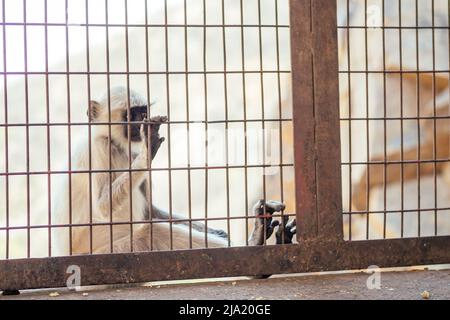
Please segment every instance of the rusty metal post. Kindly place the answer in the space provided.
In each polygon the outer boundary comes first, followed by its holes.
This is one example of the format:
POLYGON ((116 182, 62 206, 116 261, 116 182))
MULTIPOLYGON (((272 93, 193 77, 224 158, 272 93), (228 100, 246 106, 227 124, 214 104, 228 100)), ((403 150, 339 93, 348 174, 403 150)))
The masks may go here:
POLYGON ((320 237, 343 240, 341 185, 340 150, 339 99, 336 0, 291 0, 291 44, 292 56, 293 100, 296 177, 296 191, 298 230, 299 241, 320 237))

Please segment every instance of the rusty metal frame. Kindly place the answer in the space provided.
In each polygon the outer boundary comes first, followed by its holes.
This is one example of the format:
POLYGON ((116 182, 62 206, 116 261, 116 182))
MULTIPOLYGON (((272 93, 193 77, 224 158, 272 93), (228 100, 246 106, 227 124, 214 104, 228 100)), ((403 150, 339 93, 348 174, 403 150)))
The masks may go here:
POLYGON ((160 252, 97 255, 11 260, 0 260, 0 290, 64 287, 68 276, 66 270, 71 264, 81 267, 81 285, 129 283, 139 283, 149 281, 238 276, 253 276, 271 274, 326 271, 349 269, 364 269, 371 265, 386 267, 450 263, 450 237, 443 237, 358 241, 344 241, 341 190, 341 180, 337 43, 336 0, 290 0, 292 67, 295 151, 296 211, 299 231, 297 235, 298 244, 287 245, 191 250, 160 252))

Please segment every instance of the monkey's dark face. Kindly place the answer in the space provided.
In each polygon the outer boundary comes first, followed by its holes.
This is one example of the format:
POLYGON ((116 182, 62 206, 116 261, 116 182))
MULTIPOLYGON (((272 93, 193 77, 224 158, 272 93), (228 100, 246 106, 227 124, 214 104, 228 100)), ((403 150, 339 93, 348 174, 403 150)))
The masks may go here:
MULTIPOLYGON (((147 113, 148 107, 146 106, 135 106, 130 108, 130 110, 125 110, 123 114, 123 120, 126 122, 141 122, 149 118, 147 113)), ((127 140, 130 135, 130 140, 134 142, 141 142, 141 136, 140 129, 142 125, 141 123, 136 123, 138 124, 134 124, 128 125, 129 124, 124 125, 124 135, 127 140)))

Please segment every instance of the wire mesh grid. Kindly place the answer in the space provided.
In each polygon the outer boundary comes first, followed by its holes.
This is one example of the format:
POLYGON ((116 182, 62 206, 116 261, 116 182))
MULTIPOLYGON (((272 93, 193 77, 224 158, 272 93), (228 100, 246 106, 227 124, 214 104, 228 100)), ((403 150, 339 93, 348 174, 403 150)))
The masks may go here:
POLYGON ((6 259, 117 252, 142 251, 140 234, 147 234, 145 251, 208 247, 214 236, 228 234, 224 246, 247 245, 256 219, 251 209, 258 199, 275 199, 286 203, 286 210, 274 215, 280 218, 294 216, 292 110, 290 96, 289 10, 287 0, 214 0, 116 1, 100 0, 72 1, 17 1, 5 0, 1 2, 2 30, 2 111, 0 115, 0 193, 0 259, 6 259), (144 143, 133 142, 133 133, 143 138, 140 128, 157 126, 143 118, 133 118, 136 106, 145 108, 147 117, 162 115, 169 119, 161 124, 160 135, 165 138, 153 161, 151 148, 154 141, 149 141, 146 165, 138 168, 134 163, 144 143), (114 193, 121 191, 128 195, 118 205, 114 199, 114 193), (114 143, 118 133, 129 138, 125 144, 114 143), (123 104, 119 119, 116 112, 119 97, 123 104), (142 199, 135 195, 136 187, 147 205, 142 209, 142 199), (96 106, 103 106, 105 112, 100 116, 96 106), (183 239, 179 239, 179 228, 183 228, 183 239), (117 160, 118 153, 130 156, 117 160), (99 150, 107 151, 102 159, 99 150))
MULTIPOLYGON (((22 1, 26 6, 10 6, 13 1, 2 1, 3 91, 0 125, 0 149, 6 150, 0 173, 0 194, 7 196, 0 203, 0 266, 5 276, 0 278, 0 290, 62 287, 68 285, 68 275, 75 265, 82 271, 81 285, 133 283, 173 279, 207 278, 364 269, 370 266, 389 267, 449 263, 449 254, 448 211, 448 95, 448 1, 284 0, 94 1, 46 1, 22 1), (279 210, 276 220, 295 214, 298 221, 297 243, 293 245, 254 246, 253 236, 268 220, 267 204, 279 210), (76 206, 63 208, 63 222, 54 219, 60 194, 66 194, 76 206), (103 196, 119 190, 133 190, 134 196, 116 209, 114 197, 103 196), (103 129, 106 159, 100 167, 97 162, 100 141, 93 139, 103 129), (150 141, 123 145, 108 143, 114 135, 150 141), (135 216, 135 209, 145 193, 149 216, 135 216), (110 154, 142 154, 138 169, 128 156, 118 159, 110 154), (85 160, 80 167, 75 147, 81 137, 85 160), (165 252, 141 252, 139 232, 144 229, 147 236, 144 249, 165 252), (103 218, 96 215, 98 195, 102 195, 103 218), (148 183, 133 186, 130 180, 143 175, 148 183), (65 58, 55 61, 53 39, 65 58), (58 247, 62 242, 70 257, 59 257, 58 247), (219 246, 232 248, 189 250, 217 246, 215 235, 222 239, 219 246), (49 8, 59 5, 63 13, 58 19, 49 8), (256 202, 262 217, 256 218, 250 207, 256 202), (24 38, 34 27, 41 28, 41 38, 35 34, 24 38), (123 88, 99 99, 98 93, 109 92, 118 85, 123 88), (98 176, 106 181, 106 188, 96 189, 98 176), (116 246, 119 235, 127 235, 122 248, 116 246), (154 230, 165 228, 163 237, 154 237, 154 230), (180 251, 179 227, 185 227, 180 251), (55 183, 58 177, 65 181, 65 189, 55 183), (210 236, 203 231, 207 228, 217 230, 210 236), (82 176, 85 182, 68 184, 82 176), (260 206, 262 198, 275 200, 260 206), (76 219, 79 206, 84 219, 76 219), (166 137, 159 149, 157 138, 166 137), (88 253, 132 252, 100 255, 88 253), (52 34, 56 29, 62 32, 55 39, 52 34), (10 19, 12 10, 21 18, 10 19)), ((256 244, 289 243, 293 228, 264 240, 277 224, 264 227, 256 244)))
POLYGON ((338 2, 338 32, 340 69, 343 194, 345 239, 360 240, 450 235, 450 201, 448 173, 450 165, 449 142, 450 125, 449 100, 449 1, 400 0, 396 1, 342 0, 338 2))

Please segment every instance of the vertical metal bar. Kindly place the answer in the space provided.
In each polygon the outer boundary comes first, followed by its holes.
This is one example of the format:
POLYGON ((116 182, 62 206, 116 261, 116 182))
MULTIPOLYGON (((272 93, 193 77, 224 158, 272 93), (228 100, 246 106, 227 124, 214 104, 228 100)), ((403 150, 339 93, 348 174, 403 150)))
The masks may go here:
POLYGON ((184 31, 185 61, 185 83, 186 105, 186 120, 187 132, 186 137, 187 147, 188 171, 187 169, 188 179, 188 207, 189 229, 189 248, 192 248, 192 197, 191 190, 192 186, 191 181, 191 168, 190 139, 190 126, 189 103, 189 73, 188 46, 187 41, 188 43, 187 10, 187 0, 184 0, 184 25, 185 23, 184 31))
MULTIPOLYGON (((150 106, 151 102, 150 97, 151 97, 150 92, 150 81, 149 77, 150 71, 149 45, 148 26, 149 25, 148 18, 148 1, 145 1, 145 34, 146 56, 146 81, 147 101, 148 107, 147 114, 150 118, 150 106)), ((152 189, 152 173, 151 169, 152 163, 151 147, 149 144, 147 147, 149 151, 148 158, 148 176, 149 182, 147 186, 147 192, 149 212, 150 236, 150 251, 153 251, 153 225, 152 220, 153 222, 152 189)), ((148 143, 151 144, 150 138, 148 143)))
MULTIPOLYGON (((262 125, 262 137, 263 167, 263 198, 265 202, 267 200, 266 179, 266 139, 265 134, 266 136, 265 123, 265 114, 264 79, 263 66, 262 31, 261 6, 261 0, 258 0, 258 40, 259 48, 260 84, 261 103, 262 125)), ((267 232, 266 228, 264 228, 264 244, 266 244, 267 232)), ((264 206, 264 210, 263 214, 266 216, 267 214, 266 210, 266 206, 264 206)), ((264 217, 264 221, 266 221, 266 217, 264 217)))
MULTIPOLYGON (((386 48, 385 9, 385 0, 382 0, 382 37, 383 69, 383 129, 384 133, 383 150, 383 157, 384 161, 383 172, 383 212, 383 239, 386 239, 387 225, 387 169, 387 163, 386 165, 387 157, 387 105, 386 80, 387 76, 385 70, 386 72, 386 48)), ((369 186, 366 188, 369 189, 369 186)))
POLYGON ((312 4, 312 13, 314 55, 314 99, 316 123, 317 173, 317 199, 318 229, 321 236, 329 237, 343 240, 342 209, 342 189, 340 163, 341 159, 340 152, 341 151, 339 113, 339 94, 338 61, 336 0, 314 0, 312 4))
POLYGON ((290 0, 290 7, 292 71, 294 139, 295 174, 296 190, 297 239, 313 238, 318 234, 316 193, 317 189, 316 180, 316 159, 314 87, 314 79, 312 37, 312 4, 311 0, 294 1, 290 0))
POLYGON ((367 157, 366 184, 366 211, 367 209, 366 218, 366 239, 369 240, 370 224, 370 192, 369 188, 370 184, 370 163, 371 159, 370 154, 370 137, 369 104, 369 90, 368 59, 368 34, 367 30, 368 12, 367 0, 364 0, 364 35, 365 43, 364 41, 365 59, 365 85, 366 93, 365 91, 366 99, 366 118, 367 116, 366 125, 366 153, 367 157))
POLYGON ((436 164, 437 156, 437 132, 436 109, 436 97, 437 93, 436 88, 436 72, 435 74, 436 66, 436 56, 435 21, 435 1, 433 0, 431 1, 432 21, 432 55, 433 85, 432 83, 433 91, 433 153, 433 166, 434 202, 434 235, 437 236, 438 234, 438 221, 437 198, 437 173, 437 162, 436 164))
POLYGON ((131 135, 131 113, 130 86, 129 56, 129 40, 128 17, 128 0, 124 1, 125 9, 124 7, 125 23, 125 31, 126 53, 126 72, 127 94, 128 124, 128 148, 129 180, 129 205, 130 239, 130 249, 133 253, 133 233, 134 229, 133 220, 133 208, 132 185, 133 176, 132 163, 131 135))
POLYGON ((240 12, 241 34, 241 51, 242 73, 242 80, 243 98, 244 136, 244 170, 245 180, 244 184, 245 196, 246 220, 246 226, 245 230, 246 234, 246 245, 249 246, 249 221, 248 214, 249 210, 248 187, 248 145, 247 122, 247 104, 246 85, 245 62, 246 62, 245 55, 245 40, 244 34, 245 30, 244 25, 244 17, 243 0, 240 0, 240 12))
POLYGON ((400 75, 400 119, 401 141, 401 172, 400 176, 401 186, 401 238, 405 237, 404 236, 404 176, 404 122, 403 118, 404 116, 403 103, 404 99, 403 94, 404 90, 403 75, 403 47, 402 40, 403 42, 402 29, 402 7, 401 0, 398 0, 399 22, 399 53, 400 75))
POLYGON ((69 171, 68 176, 69 180, 69 184, 68 188, 69 196, 68 200, 69 204, 69 255, 73 255, 72 244, 72 226, 73 222, 72 209, 72 153, 71 124, 71 110, 70 77, 70 64, 69 41, 69 37, 68 4, 68 0, 65 0, 65 20, 66 24, 65 29, 66 42, 65 40, 66 60, 66 79, 67 101, 67 120, 68 126, 67 125, 68 134, 68 165, 69 171))
POLYGON ((108 111, 108 145, 109 157, 108 161, 109 177, 109 211, 110 228, 109 232, 110 242, 110 252, 113 253, 114 251, 114 244, 113 221, 113 208, 112 191, 113 175, 112 171, 113 167, 112 162, 112 131, 111 124, 112 120, 111 101, 111 94, 110 63, 110 52, 109 29, 109 8, 108 6, 109 0, 105 0, 105 14, 106 48, 106 59, 107 81, 107 89, 108 111))
POLYGON ((27 179, 26 194, 27 199, 26 202, 27 226, 27 257, 30 258, 31 254, 31 241, 30 228, 31 224, 30 209, 30 148, 29 119, 29 100, 28 73, 28 56, 27 33, 27 14, 26 12, 27 4, 26 0, 23 0, 23 9, 24 23, 23 27, 24 37, 24 50, 25 84, 25 101, 26 135, 26 168, 27 173, 26 178, 27 179))
POLYGON ((295 141, 297 216, 299 223, 299 238, 306 239, 320 236, 329 239, 343 240, 342 216, 342 206, 340 158, 339 94, 337 44, 336 0, 320 0, 314 1, 304 0, 291 2, 292 62, 292 71, 294 103, 294 133, 295 141))
POLYGON ((48 193, 48 251, 48 255, 51 256, 52 238, 51 234, 52 228, 52 216, 51 218, 52 211, 52 207, 51 194, 52 190, 51 185, 51 156, 50 133, 50 117, 49 94, 49 73, 48 50, 48 11, 47 0, 44 1, 45 19, 45 23, 44 27, 45 33, 45 84, 46 106, 46 117, 47 139, 47 167, 48 175, 47 173, 48 193))
POLYGON ((167 113, 169 121, 168 124, 168 163, 169 169, 168 173, 169 175, 169 207, 170 229, 170 250, 173 250, 173 215, 172 192, 173 191, 172 184, 172 171, 170 170, 172 167, 171 147, 171 143, 170 108, 170 89, 169 66, 169 57, 168 50, 169 52, 168 29, 168 0, 164 0, 164 8, 165 42, 165 59, 166 83, 167 105, 167 113))
POLYGON ((228 93, 227 70, 227 55, 226 40, 225 17, 225 0, 222 0, 222 40, 223 52, 224 74, 224 87, 225 109, 225 142, 226 164, 226 198, 227 226, 228 242, 228 246, 231 246, 231 241, 230 212, 230 201, 229 178, 229 141, 228 137, 229 131, 228 116, 228 93))
POLYGON ((347 76, 348 86, 348 94, 349 116, 348 128, 349 136, 349 182, 349 186, 350 190, 349 195, 349 212, 350 210, 349 219, 349 240, 352 241, 352 197, 352 167, 353 169, 352 160, 352 103, 351 80, 352 75, 351 72, 351 67, 350 32, 350 7, 349 0, 346 1, 347 28, 346 32, 347 36, 347 64, 348 72, 347 76))
MULTIPOLYGON (((90 120, 88 123, 88 133, 89 155, 88 163, 89 173, 89 229, 90 245, 89 250, 92 255, 93 251, 93 200, 92 167, 92 125, 90 120)), ((89 22, 89 13, 88 0, 85 0, 85 8, 86 30, 86 56, 87 78, 87 90, 88 100, 87 102, 89 107, 91 99, 91 92, 90 69, 90 53, 89 22)))
POLYGON ((208 81, 206 69, 207 63, 207 29, 206 25, 207 21, 206 17, 207 13, 206 0, 203 0, 203 60, 204 82, 205 104, 205 158, 205 247, 208 248, 208 194, 208 185, 209 173, 208 164, 209 160, 208 153, 208 85, 207 83, 208 81))
POLYGON ((419 62, 420 64, 419 49, 419 31, 417 27, 419 26, 418 0, 415 0, 415 7, 416 39, 416 63, 417 73, 416 92, 417 106, 416 104, 417 122, 417 161, 418 159, 417 168, 417 177, 418 181, 417 188, 417 198, 418 204, 417 208, 418 218, 418 237, 422 236, 421 235, 421 187, 421 166, 420 162, 421 158, 421 142, 420 113, 420 69, 419 62))
MULTIPOLYGON (((284 187, 283 148, 283 122, 281 119, 283 118, 282 113, 282 100, 281 87, 280 64, 280 53, 279 30, 279 1, 275 0, 275 13, 276 48, 277 80, 278 100, 279 124, 279 150, 280 168, 279 166, 280 174, 280 200, 283 204, 285 200, 284 193, 284 187)), ((282 242, 284 245, 285 237, 285 231, 283 227, 282 232, 282 242)), ((284 210, 281 211, 281 221, 285 220, 284 219, 284 210)))
POLYGON ((294 116, 294 125, 296 176, 297 217, 299 228, 298 238, 304 240, 318 236, 339 241, 343 239, 340 156, 339 102, 338 79, 336 0, 303 0, 301 1, 291 1, 292 65, 294 116))
MULTIPOLYGON (((448 36, 447 40, 450 47, 450 3, 448 3, 447 20, 447 25, 448 29, 447 32, 448 36)), ((448 62, 447 60, 448 64, 447 65, 449 69, 447 70, 449 79, 450 81, 450 52, 447 52, 448 62)), ((450 84, 447 89, 449 98, 450 100, 450 84)), ((435 158, 436 162, 438 160, 436 154, 435 158)), ((437 194, 437 189, 435 191, 437 194)), ((448 118, 447 121, 450 121, 448 118)), ((435 140, 436 142, 436 138, 435 136, 435 140)), ((450 101, 449 102, 450 104, 450 101)), ((436 223, 437 225, 437 222, 436 223)))
MULTIPOLYGON (((6 259, 9 259, 10 252, 9 248, 10 222, 10 216, 9 185, 9 145, 8 108, 8 87, 7 66, 6 35, 6 24, 3 24, 3 67, 4 75, 3 73, 4 87, 4 102, 5 124, 5 172, 7 173, 5 176, 5 198, 6 220, 6 248, 5 253, 6 259)), ((6 22, 5 17, 5 0, 2 0, 2 16, 3 22, 6 22)))

